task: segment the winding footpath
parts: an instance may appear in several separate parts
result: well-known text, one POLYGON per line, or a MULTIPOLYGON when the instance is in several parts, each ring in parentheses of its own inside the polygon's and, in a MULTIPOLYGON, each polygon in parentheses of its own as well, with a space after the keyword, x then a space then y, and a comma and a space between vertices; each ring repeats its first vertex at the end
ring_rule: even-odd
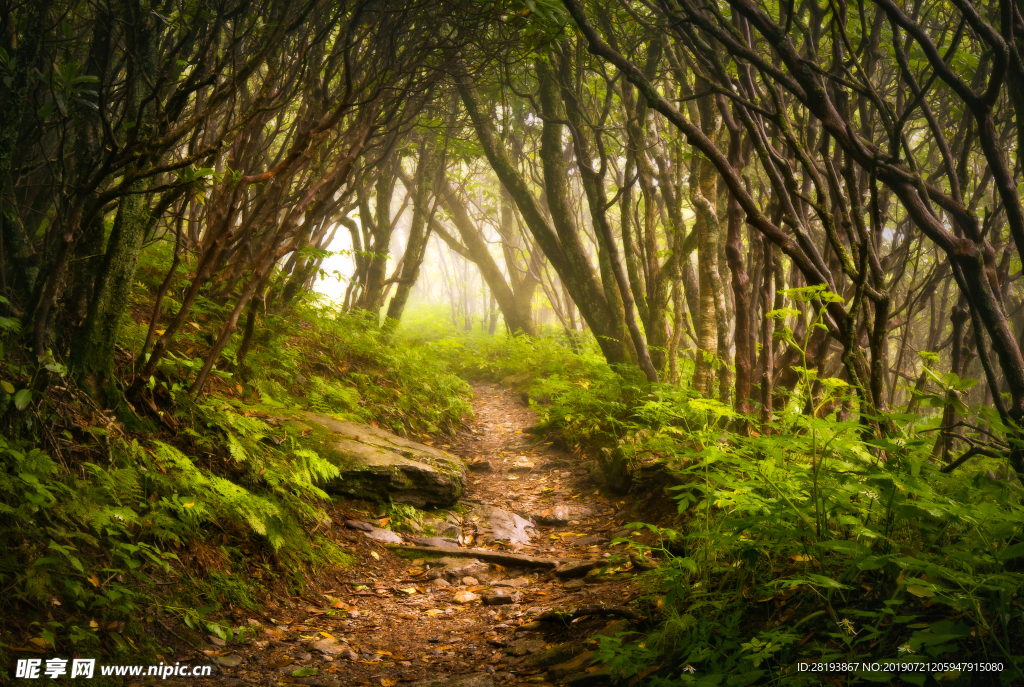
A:
POLYGON ((491 687, 495 685, 568 685, 575 687, 610 684, 612 676, 594 662, 592 635, 631 631, 637 616, 624 605, 640 593, 634 590, 636 569, 628 561, 610 566, 610 557, 626 547, 609 545, 612 538, 628 536, 621 506, 591 483, 587 467, 580 460, 523 432, 538 419, 512 392, 493 385, 475 385, 475 424, 441 448, 462 458, 470 468, 465 497, 455 509, 436 513, 429 532, 403 533, 404 543, 378 541, 365 523, 367 512, 346 511, 344 502, 333 516, 338 535, 358 557, 358 563, 335 579, 310 580, 321 591, 278 601, 256 614, 236 613, 236 620, 254 630, 242 643, 225 644, 213 637, 203 653, 216 665, 215 683, 226 685, 301 685, 332 687, 355 685, 433 687, 491 687))

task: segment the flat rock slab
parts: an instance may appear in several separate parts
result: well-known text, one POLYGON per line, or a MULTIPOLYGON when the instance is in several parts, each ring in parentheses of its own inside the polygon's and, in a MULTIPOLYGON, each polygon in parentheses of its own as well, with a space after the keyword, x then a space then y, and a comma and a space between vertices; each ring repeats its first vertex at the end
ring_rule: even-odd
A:
POLYGON ((521 639, 513 642, 506 651, 507 654, 514 656, 525 656, 529 654, 533 654, 544 649, 546 642, 541 639, 521 639))
POLYGON ((567 579, 580 578, 585 576, 591 571, 607 564, 607 561, 603 559, 583 561, 571 561, 559 566, 554 570, 554 574, 561 579, 567 579))
POLYGON ((445 548, 459 548, 458 540, 444 537, 432 537, 410 536, 406 538, 415 544, 422 546, 427 546, 445 548))
POLYGON ((454 505, 465 492, 465 467, 460 459, 434 448, 390 433, 374 427, 345 421, 325 415, 308 412, 303 414, 306 421, 317 424, 332 433, 329 449, 323 452, 323 456, 339 468, 341 475, 325 485, 325 490, 331 493, 367 499, 390 499, 420 507, 454 505))
POLYGON ((403 543, 404 539, 393 531, 374 526, 364 522, 359 521, 347 520, 345 523, 347 527, 363 532, 365 536, 376 541, 393 544, 399 544, 403 543))
POLYGON ((549 508, 522 513, 529 519, 542 525, 553 526, 560 526, 568 524, 572 521, 592 517, 595 513, 590 509, 579 505, 559 503, 549 508))
POLYGON ((482 534, 480 538, 483 543, 489 543, 495 541, 503 541, 521 544, 528 544, 532 535, 537 533, 534 524, 530 521, 514 513, 492 506, 484 504, 469 504, 471 513, 478 517, 477 526, 489 531, 482 534))
POLYGON ((475 673, 445 678, 437 678, 420 681, 410 684, 409 687, 493 687, 494 683, 490 675, 483 673, 475 673))

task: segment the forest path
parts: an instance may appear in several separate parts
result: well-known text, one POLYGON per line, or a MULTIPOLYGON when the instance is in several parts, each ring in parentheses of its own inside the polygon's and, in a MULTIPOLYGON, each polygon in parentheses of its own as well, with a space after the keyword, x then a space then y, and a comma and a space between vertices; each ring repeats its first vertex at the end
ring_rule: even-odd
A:
MULTIPOLYGON (((299 596, 265 608, 265 617, 254 639, 242 645, 210 646, 223 670, 216 682, 229 685, 290 683, 330 687, 365 685, 388 687, 413 684, 476 687, 507 684, 544 685, 567 679, 566 684, 604 684, 600 674, 582 672, 590 655, 581 656, 589 636, 609 629, 610 616, 587 616, 574 622, 530 623, 540 612, 596 605, 621 605, 630 594, 633 577, 622 573, 587 579, 558 577, 550 569, 508 568, 464 557, 429 560, 408 551, 398 552, 352 528, 339 531, 357 553, 359 563, 324 588, 325 600, 299 596), (576 665, 545 671, 574 657, 576 665), (575 681, 569 678, 572 669, 580 673, 575 681)), ((471 538, 474 546, 560 560, 600 561, 624 547, 608 548, 608 539, 622 535, 623 515, 605 494, 593 487, 580 460, 522 432, 538 419, 510 390, 480 383, 474 387, 476 421, 444 448, 472 465, 464 500, 448 514, 448 522, 460 521, 464 541, 471 538), (472 514, 488 507, 541 519, 528 544, 491 543, 483 519, 472 514), (491 471, 480 472, 485 460, 491 471)), ((339 526, 352 513, 337 513, 335 521, 339 526)), ((629 630, 624 619, 610 630, 629 630)))

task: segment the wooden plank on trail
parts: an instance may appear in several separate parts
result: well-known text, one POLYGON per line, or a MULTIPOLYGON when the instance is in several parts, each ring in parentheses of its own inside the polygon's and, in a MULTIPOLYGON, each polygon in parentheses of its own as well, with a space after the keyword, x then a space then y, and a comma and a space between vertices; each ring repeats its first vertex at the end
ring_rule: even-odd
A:
POLYGON ((561 564, 564 560, 493 551, 485 549, 436 547, 432 546, 416 546, 392 544, 384 544, 385 548, 400 551, 407 551, 433 555, 474 558, 510 567, 554 568, 561 564))

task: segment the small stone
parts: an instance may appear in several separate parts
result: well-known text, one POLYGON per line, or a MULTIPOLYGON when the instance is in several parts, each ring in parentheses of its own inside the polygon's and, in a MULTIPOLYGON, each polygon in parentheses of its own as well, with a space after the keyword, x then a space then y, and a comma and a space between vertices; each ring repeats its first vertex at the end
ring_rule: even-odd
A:
POLYGON ((477 586, 481 583, 475 578, 470 576, 462 577, 462 583, 467 586, 477 586))
POLYGON ((217 663, 223 667, 232 668, 239 666, 243 663, 243 659, 236 655, 231 654, 217 657, 216 658, 217 663))
POLYGON ((472 592, 464 591, 458 591, 453 597, 453 602, 460 604, 467 604, 480 599, 480 596, 472 592))
POLYGON ((483 597, 483 604, 487 606, 500 605, 515 603, 517 600, 510 594, 497 592, 492 594, 488 594, 483 597))
POLYGON ((544 640, 538 639, 524 639, 513 642, 506 652, 506 653, 513 656, 524 656, 535 653, 544 648, 545 644, 544 640))
POLYGON ((351 520, 346 520, 345 525, 351 529, 360 530, 360 531, 369 532, 373 531, 373 526, 367 523, 361 521, 351 520))
POLYGON ((353 661, 359 660, 359 655, 354 651, 350 649, 341 652, 338 657, 348 660, 353 661))
POLYGON ((323 654, 331 656, 336 656, 350 648, 335 639, 322 639, 311 643, 310 648, 323 654))
POLYGON ((472 472, 482 473, 491 472, 493 468, 490 462, 486 460, 478 460, 468 464, 467 468, 472 472))
POLYGON ((604 561, 596 560, 589 561, 573 561, 565 563, 555 568, 554 574, 561 579, 568 579, 582 577, 594 569, 604 565, 604 561))
POLYGON ((604 543, 608 541, 606 538, 599 536, 588 536, 577 539, 574 543, 575 546, 583 548, 598 544, 604 543))
POLYGON ((564 589, 572 591, 581 589, 586 586, 586 584, 583 579, 574 579, 565 583, 563 586, 564 589))
POLYGON ((439 637, 432 637, 427 639, 428 643, 439 643, 441 642, 441 638, 439 637))
POLYGON ((421 559, 416 559, 411 562, 410 565, 413 568, 423 568, 426 564, 425 559, 419 558, 421 559))
POLYGON ((432 581, 433 586, 440 588, 450 588, 451 584, 445 580, 442 576, 432 581))
POLYGON ((226 641, 214 635, 209 635, 208 638, 210 642, 216 646, 222 647, 226 645, 226 641))

